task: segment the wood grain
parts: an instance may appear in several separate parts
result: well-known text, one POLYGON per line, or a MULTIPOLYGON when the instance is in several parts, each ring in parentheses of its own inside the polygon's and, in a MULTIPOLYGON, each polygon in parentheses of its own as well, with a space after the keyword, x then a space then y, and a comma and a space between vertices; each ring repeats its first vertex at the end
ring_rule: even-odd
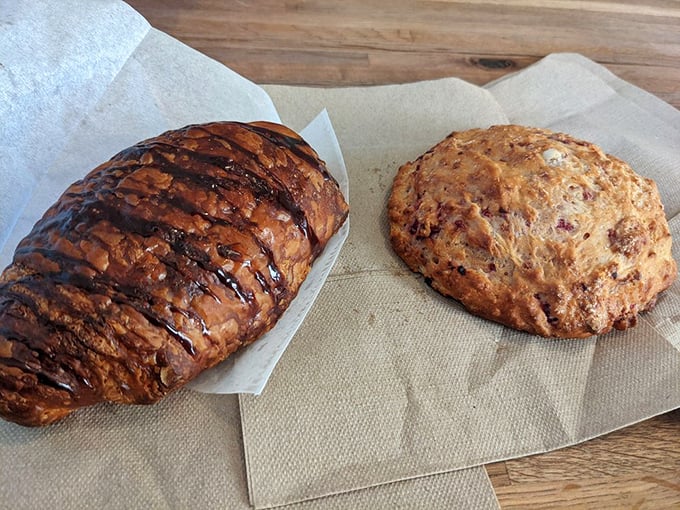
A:
MULTIPOLYGON (((642 2, 611 0, 586 1, 568 0, 348 0, 341 2, 326 0, 192 0, 127 0, 155 26, 258 83, 298 84, 327 86, 402 83, 454 75, 479 85, 527 66, 552 52, 578 52, 600 63, 619 76, 680 108, 680 0, 649 0, 642 2)), ((582 444, 550 453, 489 465, 487 469, 502 508, 602 508, 607 509, 680 508, 680 410, 582 444)))
POLYGON ((502 509, 524 509, 530 501, 532 508, 588 508, 637 509, 680 508, 680 409, 576 446, 540 455, 516 459, 487 466, 487 470, 502 509))
POLYGON ((606 66, 623 78, 680 107, 680 1, 628 1, 510 0, 471 0, 379 1, 351 0, 336 2, 326 0, 248 1, 226 2, 219 0, 130 0, 131 4, 156 26, 258 83, 337 85, 399 83, 455 75, 478 85, 531 64, 551 52, 579 52, 606 66))

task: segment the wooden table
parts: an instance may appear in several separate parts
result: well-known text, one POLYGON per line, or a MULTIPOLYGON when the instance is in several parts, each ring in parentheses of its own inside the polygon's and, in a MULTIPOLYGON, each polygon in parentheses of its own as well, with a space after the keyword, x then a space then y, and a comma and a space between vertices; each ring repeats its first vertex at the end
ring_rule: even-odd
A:
MULTIPOLYGON (((400 83, 455 75, 478 85, 531 64, 551 52, 578 52, 600 63, 624 79, 647 90, 680 109, 680 2, 676 0, 621 1, 529 0, 434 0, 424 1, 316 0, 254 1, 192 0, 128 0, 150 23, 258 83, 325 85, 346 85, 400 83)), ((547 454, 488 465, 487 469, 502 508, 680 508, 680 411, 675 411, 586 443, 547 454)))

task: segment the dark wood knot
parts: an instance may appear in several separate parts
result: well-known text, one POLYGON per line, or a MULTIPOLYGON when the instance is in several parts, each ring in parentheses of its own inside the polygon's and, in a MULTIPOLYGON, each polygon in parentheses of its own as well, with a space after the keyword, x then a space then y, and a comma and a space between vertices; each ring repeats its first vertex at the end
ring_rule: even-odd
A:
POLYGON ((496 70, 507 69, 517 67, 514 61, 510 59, 496 58, 478 58, 471 61, 478 66, 487 69, 496 70))

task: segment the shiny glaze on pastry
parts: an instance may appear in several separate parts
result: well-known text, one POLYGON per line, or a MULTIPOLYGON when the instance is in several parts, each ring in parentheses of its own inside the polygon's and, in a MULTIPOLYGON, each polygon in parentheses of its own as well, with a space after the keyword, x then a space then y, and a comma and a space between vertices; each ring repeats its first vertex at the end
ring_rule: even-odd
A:
POLYGON ((153 403, 269 330, 292 301, 315 259, 346 218, 349 209, 336 183, 314 151, 296 134, 283 126, 267 123, 215 122, 168 132, 126 149, 69 187, 17 247, 12 264, 0 276, 0 416, 24 425, 42 425, 58 420, 77 408, 103 401, 139 404, 153 403))

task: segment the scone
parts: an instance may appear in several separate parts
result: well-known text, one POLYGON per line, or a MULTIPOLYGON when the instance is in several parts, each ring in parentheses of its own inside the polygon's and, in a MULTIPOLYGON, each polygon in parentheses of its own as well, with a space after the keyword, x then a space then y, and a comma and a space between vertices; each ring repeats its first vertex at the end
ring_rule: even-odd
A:
POLYGON ((57 421, 76 409, 103 401, 130 404, 148 404, 156 401, 257 338, 274 325, 296 295, 313 262, 345 220, 349 209, 338 186, 312 148, 290 129, 271 123, 216 122, 170 131, 126 149, 69 187, 17 247, 12 264, 0 276, 0 416, 24 425, 41 425, 57 421))
POLYGON ((511 125, 502 125, 453 133, 416 160, 399 168, 389 200, 390 238, 395 251, 413 271, 421 273, 434 289, 459 301, 469 312, 517 329, 548 337, 585 337, 635 325, 639 313, 651 309, 660 293, 671 285, 678 271, 671 254, 671 237, 655 182, 637 175, 627 164, 590 143, 548 130, 511 125))

